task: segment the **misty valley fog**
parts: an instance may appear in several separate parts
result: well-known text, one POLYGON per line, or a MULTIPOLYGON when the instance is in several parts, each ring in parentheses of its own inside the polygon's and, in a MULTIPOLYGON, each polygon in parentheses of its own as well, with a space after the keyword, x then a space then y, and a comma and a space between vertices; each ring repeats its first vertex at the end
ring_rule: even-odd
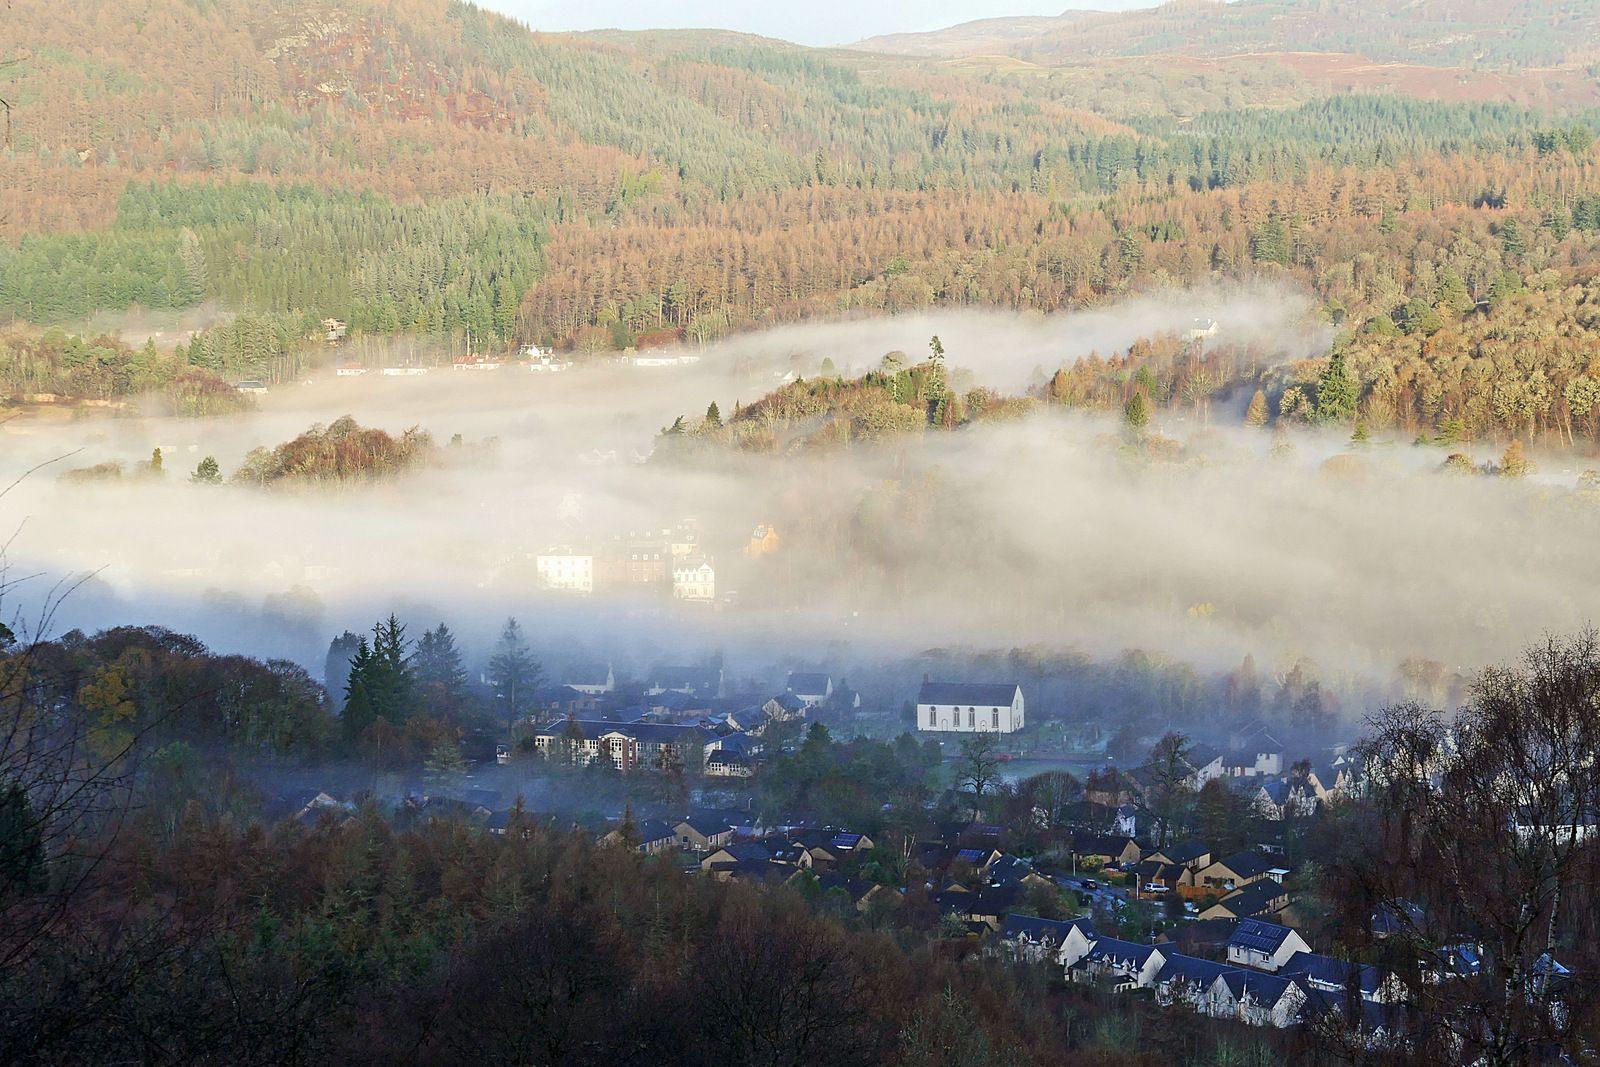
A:
POLYGON ((7 423, 0 472, 6 483, 34 464, 73 453, 23 481, 3 502, 12 577, 26 577, 8 607, 30 621, 57 582, 88 576, 53 617, 52 630, 154 623, 193 632, 218 649, 293 658, 318 671, 329 638, 393 610, 419 627, 443 619, 480 648, 511 613, 555 663, 597 657, 636 667, 723 651, 733 666, 831 656, 862 660, 936 647, 1077 649, 1098 656, 1140 647, 1221 670, 1250 652, 1269 670, 1309 657, 1335 687, 1389 680, 1403 658, 1424 655, 1461 672, 1512 654, 1531 633, 1580 627, 1592 617, 1600 577, 1593 560, 1600 510, 1571 491, 1577 475, 1555 466, 1540 483, 1441 475, 1442 451, 1383 440, 1353 451, 1346 435, 1293 434, 1290 450, 1239 424, 1246 396, 1218 397, 1208 422, 1178 406, 1160 413, 1151 428, 1185 445, 1177 460, 1152 462, 1128 456, 1112 419, 1058 410, 870 447, 650 460, 657 433, 676 418, 757 400, 789 373, 812 377, 825 357, 843 374, 862 373, 897 348, 920 360, 932 333, 943 337, 953 374, 1013 395, 1070 360, 1213 317, 1234 340, 1288 361, 1321 351, 1327 338, 1309 326, 1302 297, 1261 288, 1143 297, 1108 310, 1046 318, 962 312, 773 330, 708 348, 692 367, 583 364, 563 374, 533 374, 514 364, 492 374, 333 378, 275 388, 252 414, 224 421, 142 418, 7 423), (230 474, 252 447, 275 444, 345 414, 395 433, 418 425, 441 445, 442 464, 380 485, 284 489, 191 485, 187 474, 209 454, 230 474), (717 566, 718 603, 712 605, 541 590, 532 559, 548 547, 691 521, 717 566), (77 486, 57 483, 59 471, 114 459, 132 465, 161 448, 166 476, 77 486), (743 552, 755 526, 775 528, 781 548, 758 560, 743 552))

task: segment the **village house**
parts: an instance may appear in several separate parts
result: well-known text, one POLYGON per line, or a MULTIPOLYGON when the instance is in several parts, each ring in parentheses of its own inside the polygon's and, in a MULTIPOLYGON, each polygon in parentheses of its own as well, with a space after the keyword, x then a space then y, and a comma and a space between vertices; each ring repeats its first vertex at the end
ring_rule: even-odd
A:
POLYGON ((675 599, 699 602, 710 602, 715 600, 715 568, 711 561, 705 558, 691 558, 675 562, 672 568, 672 594, 675 599))
POLYGON ((1051 920, 1012 913, 1008 915, 999 932, 1000 940, 1016 958, 1036 962, 1050 961, 1065 967, 1063 957, 1070 957, 1074 963, 1087 954, 1096 937, 1091 921, 1085 917, 1069 920, 1051 920))
POLYGON ((834 692, 831 676, 825 673, 801 672, 790 672, 786 682, 786 691, 794 696, 809 708, 815 708, 827 702, 834 692))
POLYGON ((1071 843, 1071 852, 1076 863, 1091 867, 1111 865, 1126 866, 1139 863, 1141 856, 1140 846, 1130 835, 1103 835, 1075 833, 1071 843))
POLYGON ((564 676, 564 685, 579 692, 595 696, 606 694, 615 691, 615 674, 610 664, 584 664, 569 670, 564 676))
POLYGON ((1211 863, 1211 850, 1202 842, 1195 840, 1188 840, 1169 845, 1147 853, 1143 858, 1145 862, 1153 862, 1198 871, 1211 863))
POLYGON ((1233 970, 1219 976, 1213 986, 1212 997, 1217 1018, 1232 1016, 1250 1025, 1284 1028, 1298 1023, 1301 1009, 1306 1000, 1306 991, 1297 981, 1277 975, 1245 970, 1233 970))
POLYGON ((647 820, 640 824, 638 850, 648 855, 656 855, 678 846, 679 836, 673 828, 658 820, 647 820))
POLYGON ((1266 878, 1271 871, 1280 869, 1275 861, 1258 852, 1244 851, 1213 862, 1195 871, 1193 882, 1194 889, 1204 892, 1216 891, 1230 892, 1266 878))
POLYGON ((482 372, 500 371, 506 364, 506 360, 498 357, 481 355, 465 355, 455 357, 452 362, 453 371, 482 372))
POLYGON ((1260 723, 1254 723, 1234 739, 1233 751, 1224 759, 1224 769, 1227 776, 1235 777, 1280 776, 1283 772, 1283 760, 1284 748, 1260 723))
POLYGON ((647 692, 651 697, 667 693, 679 693, 714 699, 723 697, 723 671, 717 667, 662 666, 653 671, 647 692))
POLYGON ((752 558, 759 558, 771 554, 776 551, 779 545, 779 537, 775 527, 769 524, 758 524, 753 530, 751 535, 744 548, 744 554, 752 558))
POLYGON ((925 681, 919 691, 916 714, 918 729, 922 731, 984 733, 1012 733, 1024 727, 1024 697, 1020 686, 1014 683, 962 683, 925 681))
POLYGON ((1280 882, 1271 878, 1263 878, 1223 896, 1221 900, 1200 913, 1200 919, 1268 919, 1287 907, 1289 903, 1288 891, 1280 882))
POLYGON ((710 852, 732 843, 735 835, 734 827, 725 820, 701 815, 692 815, 673 826, 679 847, 693 852, 710 852))
POLYGON ((533 705, 543 713, 540 717, 560 718, 589 716, 599 711, 599 702, 597 697, 565 685, 542 687, 533 695, 533 705))
POLYGON ((900 892, 887 886, 855 878, 849 878, 833 872, 812 873, 798 872, 788 878, 786 884, 797 887, 806 886, 824 896, 838 896, 848 899, 855 911, 865 913, 876 899, 891 899, 900 892))
POLYGON ((1197 792, 1209 781, 1222 778, 1225 773, 1223 753, 1213 747, 1205 744, 1194 744, 1184 755, 1184 759, 1191 770, 1186 783, 1197 792))
POLYGON ((595 582, 597 587, 608 589, 630 589, 653 590, 669 589, 672 580, 671 551, 665 535, 657 532, 630 531, 627 535, 616 538, 606 544, 595 560, 595 582))
POLYGON ((1219 977, 1236 969, 1228 965, 1176 952, 1167 953, 1165 963, 1157 974, 1153 985, 1157 1003, 1165 1007, 1182 1006, 1205 1015, 1218 1014, 1219 1006, 1215 992, 1215 983, 1219 977))
POLYGON ((1311 952, 1298 952, 1289 958, 1279 973, 1295 977, 1310 989, 1332 994, 1354 993, 1362 999, 1375 1002, 1396 998, 1400 993, 1383 970, 1371 965, 1351 962, 1311 952))
POLYGON ((793 693, 786 692, 768 700, 760 709, 766 720, 773 722, 789 722, 805 719, 810 706, 793 693))
POLYGON ((627 773, 642 767, 682 767, 694 771, 703 770, 706 745, 715 739, 715 735, 699 726, 641 722, 626 723, 568 718, 556 721, 536 731, 533 736, 534 749, 547 759, 565 760, 581 767, 601 758, 608 758, 617 770, 627 773))
POLYGON ((1298 952, 1311 953, 1311 947, 1298 932, 1288 927, 1254 919, 1243 919, 1227 943, 1227 958, 1231 964, 1272 972, 1278 971, 1298 952))
POLYGON ((1080 961, 1067 967, 1068 974, 1074 981, 1096 981, 1109 983, 1113 991, 1125 991, 1130 989, 1151 987, 1166 961, 1164 953, 1154 945, 1142 944, 1109 937, 1099 937, 1080 961))
POLYGON ((756 758, 742 751, 733 749, 724 749, 720 747, 707 751, 705 759, 705 772, 708 776, 728 778, 749 778, 754 775, 756 767, 756 758))
POLYGON ((767 848, 758 842, 739 842, 731 841, 710 852, 700 863, 700 870, 724 881, 737 877, 763 877, 768 870, 772 857, 767 848))
POLYGON ((590 594, 594 592, 596 584, 596 557, 592 552, 579 550, 564 546, 550 549, 535 556, 535 569, 538 580, 547 589, 590 594))

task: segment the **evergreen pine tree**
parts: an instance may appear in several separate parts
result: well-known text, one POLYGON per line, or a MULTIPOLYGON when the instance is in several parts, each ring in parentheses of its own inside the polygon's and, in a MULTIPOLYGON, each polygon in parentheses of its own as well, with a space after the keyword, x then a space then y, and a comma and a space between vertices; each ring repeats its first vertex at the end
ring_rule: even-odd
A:
POLYGON ((380 717, 392 723, 400 723, 410 716, 415 707, 415 684, 407 653, 405 630, 392 613, 387 619, 375 625, 367 687, 374 711, 380 717))
POLYGON ((1319 381, 1316 400, 1316 418, 1323 422, 1347 422, 1355 416, 1359 390, 1348 369, 1343 351, 1336 348, 1319 381))
POLYGON ((532 706, 534 695, 543 671, 533 658, 520 625, 515 618, 508 618, 489 664, 489 677, 496 703, 505 721, 513 723, 525 717, 532 706))
POLYGON ((374 667, 374 658, 367 640, 359 637, 355 654, 348 660, 348 670, 341 716, 341 732, 346 742, 353 744, 358 740, 363 732, 379 718, 371 690, 371 684, 374 667))
POLYGON ((469 677, 452 633, 442 621, 436 628, 425 632, 418 642, 411 663, 423 708, 431 715, 442 716, 458 713, 463 707, 469 692, 469 677))
POLYGON ((194 484, 221 484, 222 478, 219 465, 215 457, 208 455, 200 461, 190 479, 194 484))
POLYGON ((1136 433, 1142 433, 1149 425, 1149 407, 1147 398, 1142 391, 1135 391, 1126 402, 1123 415, 1126 427, 1136 433))

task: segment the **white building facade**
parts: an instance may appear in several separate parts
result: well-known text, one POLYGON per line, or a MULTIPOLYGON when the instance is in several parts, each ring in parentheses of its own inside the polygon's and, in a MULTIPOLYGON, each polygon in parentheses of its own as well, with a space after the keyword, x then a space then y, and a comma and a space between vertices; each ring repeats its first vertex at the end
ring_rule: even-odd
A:
POLYGON ((685 560, 674 564, 672 571, 673 595, 676 599, 708 602, 715 599, 715 568, 709 560, 685 560))
POLYGON ((1019 685, 1012 683, 955 683, 927 681, 923 683, 918 698, 916 714, 918 731, 930 732, 1009 733, 1022 729, 1025 723, 1024 696, 1019 685))
POLYGON ((547 588, 589 594, 595 590, 595 556, 591 553, 553 551, 536 556, 536 572, 541 583, 547 588))

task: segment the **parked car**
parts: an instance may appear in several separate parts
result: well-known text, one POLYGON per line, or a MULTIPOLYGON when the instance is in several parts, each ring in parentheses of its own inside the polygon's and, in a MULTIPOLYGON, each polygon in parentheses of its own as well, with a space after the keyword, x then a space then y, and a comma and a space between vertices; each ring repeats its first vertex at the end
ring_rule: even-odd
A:
POLYGON ((1170 891, 1167 887, 1158 883, 1146 883, 1142 888, 1142 892, 1148 895, 1162 895, 1170 891))

